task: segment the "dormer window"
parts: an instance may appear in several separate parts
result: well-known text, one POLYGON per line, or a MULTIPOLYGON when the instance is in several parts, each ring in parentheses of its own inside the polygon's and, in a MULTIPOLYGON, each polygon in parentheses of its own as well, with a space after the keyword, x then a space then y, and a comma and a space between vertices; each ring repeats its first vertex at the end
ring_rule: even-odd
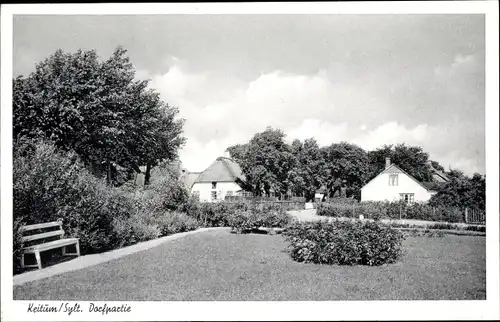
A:
POLYGON ((398 175, 396 174, 393 174, 389 175, 389 186, 398 186, 398 175))

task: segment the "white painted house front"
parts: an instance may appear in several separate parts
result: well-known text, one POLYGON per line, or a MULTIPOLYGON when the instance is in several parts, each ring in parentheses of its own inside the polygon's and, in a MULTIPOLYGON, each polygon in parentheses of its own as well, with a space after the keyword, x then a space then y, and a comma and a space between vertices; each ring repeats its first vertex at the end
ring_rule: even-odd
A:
POLYGON ((243 194, 243 188, 244 176, 239 165, 228 157, 218 157, 216 161, 200 174, 192 186, 191 191, 192 195, 198 195, 201 202, 215 202, 224 200, 226 196, 237 196, 243 194))
POLYGON ((396 201, 403 200, 410 203, 415 202, 426 202, 437 192, 432 189, 436 186, 431 183, 421 183, 394 164, 390 164, 390 160, 386 159, 386 168, 377 176, 361 188, 361 201, 396 201))

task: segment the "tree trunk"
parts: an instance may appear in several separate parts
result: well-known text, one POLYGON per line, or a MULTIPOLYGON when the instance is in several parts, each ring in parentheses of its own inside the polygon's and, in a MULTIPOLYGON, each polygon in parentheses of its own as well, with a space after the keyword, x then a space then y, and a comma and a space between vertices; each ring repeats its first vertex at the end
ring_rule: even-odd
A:
POLYGON ((145 186, 150 184, 151 169, 151 165, 148 163, 146 167, 146 169, 144 183, 145 186))

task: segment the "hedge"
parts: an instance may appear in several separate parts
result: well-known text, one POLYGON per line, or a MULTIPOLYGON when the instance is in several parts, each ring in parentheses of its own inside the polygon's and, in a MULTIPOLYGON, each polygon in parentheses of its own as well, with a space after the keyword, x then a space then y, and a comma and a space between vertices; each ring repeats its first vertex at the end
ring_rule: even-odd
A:
POLYGON ((255 228, 262 227, 274 228, 278 227, 283 228, 292 222, 292 216, 286 213, 285 209, 276 203, 268 203, 254 202, 246 200, 241 200, 237 201, 225 201, 214 203, 197 203, 191 200, 186 213, 200 221, 203 226, 210 227, 230 227, 237 232, 248 232, 255 228))
POLYGON ((325 264, 350 265, 363 265, 376 266, 396 262, 402 254, 402 242, 406 236, 399 231, 381 223, 356 220, 348 221, 332 220, 334 221, 298 222, 291 225, 285 230, 284 235, 288 243, 292 259, 299 262, 325 264))
POLYGON ((464 222, 465 218, 464 213, 461 209, 453 207, 432 207, 426 204, 419 203, 407 204, 403 202, 361 202, 356 204, 320 203, 317 207, 317 215, 338 218, 342 217, 353 218, 357 218, 362 214, 364 218, 375 219, 411 219, 433 221, 460 222, 464 222))

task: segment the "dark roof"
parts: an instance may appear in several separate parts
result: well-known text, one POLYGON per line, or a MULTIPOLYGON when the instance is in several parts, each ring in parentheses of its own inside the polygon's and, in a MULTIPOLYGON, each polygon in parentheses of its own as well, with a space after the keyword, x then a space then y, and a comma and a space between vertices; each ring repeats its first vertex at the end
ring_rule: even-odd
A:
POLYGON ((228 158, 220 157, 199 175, 195 182, 234 182, 238 180, 244 181, 244 177, 242 173, 241 167, 234 161, 228 158))
POLYGON ((439 186, 439 184, 435 182, 421 182, 421 186, 422 185, 428 190, 436 190, 439 186))

